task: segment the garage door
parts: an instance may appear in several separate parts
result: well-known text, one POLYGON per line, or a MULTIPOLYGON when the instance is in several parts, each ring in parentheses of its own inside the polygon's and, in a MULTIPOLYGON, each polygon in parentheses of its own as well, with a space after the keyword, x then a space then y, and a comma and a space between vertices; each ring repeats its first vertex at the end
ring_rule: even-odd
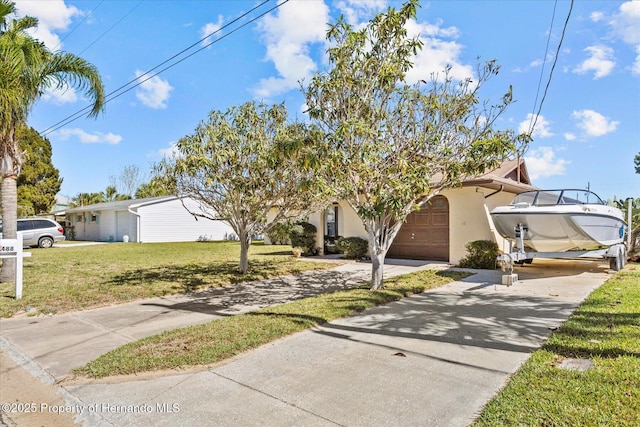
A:
POLYGON ((417 259, 444 261, 449 261, 449 207, 448 200, 443 196, 436 196, 420 210, 410 214, 398 233, 387 254, 387 258, 417 259))

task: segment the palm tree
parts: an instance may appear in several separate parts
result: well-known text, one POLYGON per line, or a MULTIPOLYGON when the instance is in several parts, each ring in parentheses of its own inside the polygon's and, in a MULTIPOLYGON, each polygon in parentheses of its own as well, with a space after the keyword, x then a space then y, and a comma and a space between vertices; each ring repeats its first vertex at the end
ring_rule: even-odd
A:
MULTIPOLYGON (((38 23, 37 19, 30 17, 15 19, 9 19, 16 11, 14 2, 9 0, 0 0, 0 152, 1 198, 3 225, 3 238, 14 239, 17 234, 17 189, 16 182, 24 160, 24 153, 20 152, 16 132, 17 128, 26 125, 28 114, 35 103, 48 88, 60 88, 67 84, 83 91, 92 104, 89 116, 95 118, 104 106, 104 89, 99 73, 95 67, 81 58, 69 53, 51 51, 43 44, 28 34, 27 30, 36 27, 38 23)), ((2 266, 0 281, 13 281, 15 260, 5 259, 2 266)))

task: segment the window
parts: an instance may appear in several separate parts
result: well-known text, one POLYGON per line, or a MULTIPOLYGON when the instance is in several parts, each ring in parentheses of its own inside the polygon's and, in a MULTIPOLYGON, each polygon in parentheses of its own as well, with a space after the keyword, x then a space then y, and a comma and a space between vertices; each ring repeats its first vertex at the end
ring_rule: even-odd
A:
POLYGON ((98 214, 94 213, 91 213, 89 221, 91 223, 97 223, 99 218, 98 214))
POLYGON ((22 231, 31 230, 34 228, 33 225, 33 221, 31 220, 25 220, 21 221, 18 221, 17 224, 17 231, 22 231))
POLYGON ((77 215, 76 218, 76 222, 78 223, 82 223, 83 221, 83 216, 81 215, 77 215))
POLYGON ((331 237, 338 237, 338 206, 333 206, 325 210, 325 235, 331 237))

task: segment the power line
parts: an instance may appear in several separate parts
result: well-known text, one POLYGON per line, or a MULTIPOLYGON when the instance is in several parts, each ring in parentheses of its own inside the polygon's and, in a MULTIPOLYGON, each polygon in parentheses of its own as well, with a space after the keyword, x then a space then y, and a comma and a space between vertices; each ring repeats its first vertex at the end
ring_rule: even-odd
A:
POLYGON ((112 30, 136 9, 145 1, 141 0, 134 6, 124 15, 116 22, 86 47, 81 51, 77 54, 80 55, 90 48, 112 30))
MULTIPOLYGON (((247 12, 215 31, 207 35, 196 42, 157 65, 139 76, 122 85, 105 96, 105 104, 118 96, 117 93, 124 90, 126 87, 136 83, 131 89, 143 83, 140 79, 167 63, 183 54, 209 37, 226 28, 261 7, 270 0, 265 0, 247 12)), ((59 121, 43 131, 41 134, 45 136, 71 123, 79 118, 91 109, 90 104, 75 113, 59 121)), ((127 90, 121 93, 127 93, 130 90, 127 90)), ((150 77, 158 75, 160 73, 157 73, 150 77)))
POLYGON ((76 29, 86 21, 104 2, 104 0, 101 0, 99 4, 87 14, 85 16, 77 25, 64 36, 52 50, 53 51, 55 51, 62 43, 65 40, 73 33, 74 33, 76 29))
MULTIPOLYGON (((532 120, 529 130, 529 135, 533 134, 539 116, 550 85, 553 73, 556 67, 561 48, 566 32, 574 4, 574 0, 571 0, 569 11, 565 20, 559 43, 556 52, 546 85, 536 114, 535 109, 535 102, 534 104, 532 120)), ((552 19, 551 27, 549 31, 549 37, 547 43, 547 50, 545 53, 545 62, 547 54, 549 41, 553 24, 553 17, 552 19)), ((542 78, 542 71, 541 73, 541 77, 538 88, 538 94, 542 78)), ((554 18, 555 16, 555 9, 557 4, 557 0, 554 4, 554 18)), ((536 96, 536 103, 537 101, 537 94, 536 96)))
MULTIPOLYGON (((151 73, 183 54, 204 41, 229 27, 269 2, 271 0, 264 0, 264 1, 218 29, 206 35, 199 40, 176 54, 111 92, 105 96, 105 104, 121 96, 156 76, 182 62, 199 52, 224 39, 239 30, 277 9, 288 2, 290 0, 285 0, 227 33, 197 50, 152 74, 151 73), (147 78, 143 79, 144 76, 148 76, 147 78)), ((77 120, 92 107, 89 105, 53 125, 41 132, 41 135, 45 136, 77 120)))

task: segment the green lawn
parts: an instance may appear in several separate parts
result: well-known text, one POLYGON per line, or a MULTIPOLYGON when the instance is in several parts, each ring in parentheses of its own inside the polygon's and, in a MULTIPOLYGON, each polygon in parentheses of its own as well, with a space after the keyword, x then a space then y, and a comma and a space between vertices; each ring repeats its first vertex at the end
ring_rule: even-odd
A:
POLYGON ((591 294, 575 312, 521 368, 502 391, 486 406, 473 426, 640 426, 640 265, 634 264, 619 272, 591 294), (588 359, 594 362, 594 368, 585 372, 571 371, 558 368, 559 363, 568 358, 588 359))
POLYGON ((385 290, 372 291, 367 288, 350 289, 295 301, 213 321, 203 324, 169 331, 127 344, 103 355, 74 372, 78 375, 97 378, 114 375, 131 374, 149 371, 207 365, 226 359, 240 353, 302 330, 361 311, 369 307, 390 302, 449 282, 467 277, 470 273, 456 272, 440 272, 425 270, 416 273, 385 279, 385 290))
POLYGON ((15 286, 10 283, 0 283, 0 317, 10 317, 21 312, 31 315, 65 312, 127 302, 139 299, 193 291, 282 275, 299 273, 306 270, 327 268, 329 264, 296 260, 291 254, 291 248, 287 246, 271 246, 258 243, 253 245, 250 251, 250 272, 245 275, 238 274, 239 242, 189 242, 185 243, 149 243, 145 244, 117 243, 89 246, 73 246, 47 249, 31 249, 32 257, 24 259, 24 287, 22 300, 15 300, 15 286))

